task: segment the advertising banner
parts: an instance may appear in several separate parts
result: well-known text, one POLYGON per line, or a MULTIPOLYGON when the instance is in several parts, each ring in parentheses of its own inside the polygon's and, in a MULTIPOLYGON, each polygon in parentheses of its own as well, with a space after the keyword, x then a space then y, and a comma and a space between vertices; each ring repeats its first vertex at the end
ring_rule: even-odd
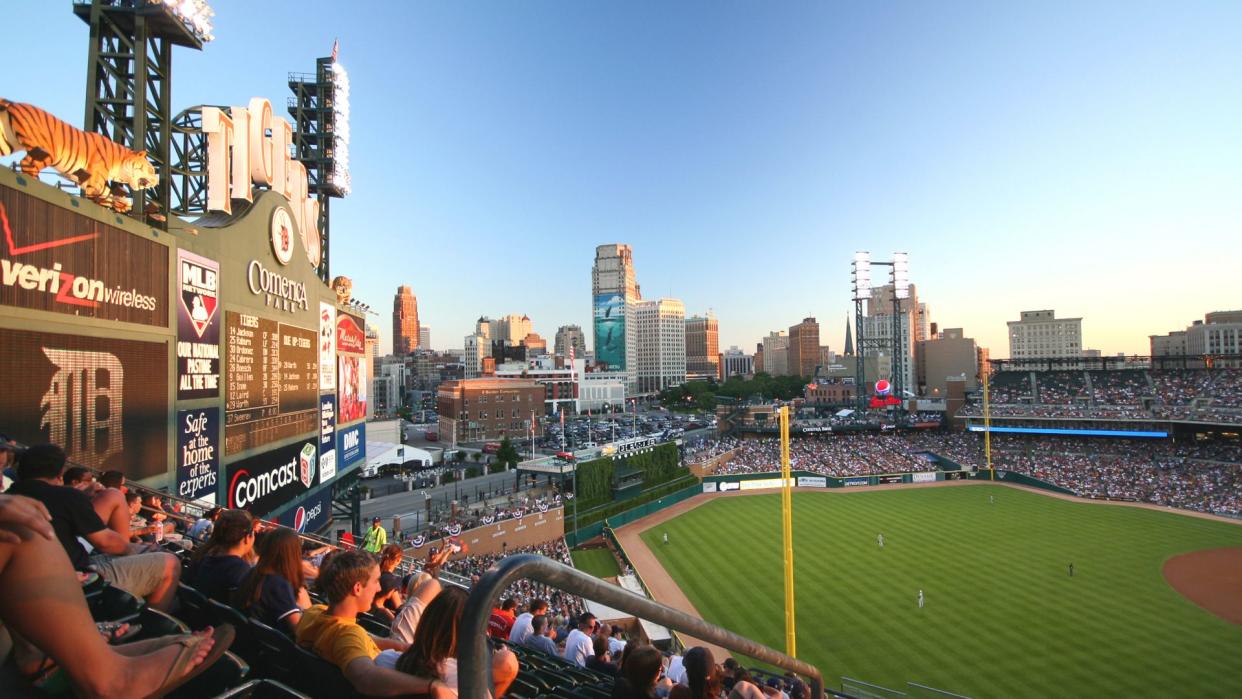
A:
POLYGON ((331 304, 321 301, 320 306, 318 355, 319 361, 319 390, 335 390, 336 352, 336 308, 331 304))
POLYGON ((365 441, 365 424, 360 424, 355 426, 339 430, 339 447, 338 466, 342 469, 354 466, 366 458, 365 441))
POLYGON ((904 482, 901 474, 887 474, 883 475, 877 476, 877 482, 880 484, 895 484, 904 482))
POLYGON ((703 493, 717 493, 717 484, 714 482, 703 482, 703 493))
POLYGON ((912 474, 912 482, 918 483, 929 482, 936 482, 936 474, 933 472, 917 472, 912 474))
POLYGON ((339 360, 339 422, 346 423, 365 418, 367 411, 367 388, 366 365, 364 358, 360 356, 340 355, 339 360))
POLYGON ((865 486, 869 484, 869 479, 864 477, 862 478, 848 478, 843 480, 843 486, 848 487, 865 486))
POLYGON ((610 369, 622 370, 626 368, 625 346, 626 342, 625 312, 626 308, 624 297, 619 294, 599 294, 594 296, 594 320, 595 358, 597 362, 606 362, 610 369))
POLYGON ((184 400, 218 397, 220 376, 219 266, 217 262, 180 249, 178 253, 177 340, 177 400, 184 400))
POLYGON ((281 515, 277 520, 280 524, 293 529, 300 533, 315 533, 326 527, 331 519, 331 488, 324 488, 281 515))
POLYGON ((342 353, 365 354, 365 339, 364 324, 362 320, 343 313, 338 313, 336 339, 337 351, 342 353))
POLYGON ((218 407, 177 411, 177 495, 183 499, 192 500, 208 497, 215 505, 220 461, 220 412, 218 407))
POLYGON ((282 505, 303 495, 316 484, 317 456, 314 439, 296 442, 231 464, 227 467, 227 507, 245 509, 261 517, 266 515, 282 505))
POLYGON ((739 490, 739 483, 735 482, 720 482, 718 485, 720 491, 722 492, 739 490))
MULTIPOLYGON (((742 481, 740 483, 740 490, 750 490, 772 488, 780 488, 783 484, 783 480, 779 478, 761 479, 742 481)), ((795 487, 796 485, 793 478, 789 478, 790 487, 795 487)))
POLYGON ((797 477, 797 487, 809 487, 826 488, 828 485, 826 477, 816 477, 797 477))
POLYGON ((319 459, 320 483, 328 483, 336 474, 336 398, 333 394, 329 396, 320 396, 320 426, 319 459))
POLYGON ((168 473, 168 341, 148 342, 7 329, 0 329, 0 347, 3 353, 0 370, 0 428, 12 438, 28 444, 55 443, 64 448, 70 460, 101 470, 119 470, 132 480, 168 473))
POLYGON ((0 227, 4 232, 0 245, 0 305, 165 328, 168 322, 168 247, 5 186, 0 186, 0 227))

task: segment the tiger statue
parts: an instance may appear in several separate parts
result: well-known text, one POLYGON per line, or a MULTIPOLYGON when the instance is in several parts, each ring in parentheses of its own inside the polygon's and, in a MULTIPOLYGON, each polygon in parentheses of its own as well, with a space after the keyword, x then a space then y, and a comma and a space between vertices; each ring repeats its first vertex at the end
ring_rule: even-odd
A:
POLYGON ((97 203, 123 213, 133 207, 119 185, 127 185, 133 190, 145 189, 158 184, 158 177, 144 151, 135 152, 108 139, 98 133, 82 131, 32 105, 0 99, 0 156, 6 156, 18 151, 25 151, 26 155, 19 163, 20 170, 29 177, 36 177, 49 165, 81 187, 84 195, 97 203))
POLYGON ((338 303, 343 304, 347 304, 350 302, 352 293, 352 280, 344 276, 336 276, 331 283, 331 287, 335 292, 338 299, 338 303))

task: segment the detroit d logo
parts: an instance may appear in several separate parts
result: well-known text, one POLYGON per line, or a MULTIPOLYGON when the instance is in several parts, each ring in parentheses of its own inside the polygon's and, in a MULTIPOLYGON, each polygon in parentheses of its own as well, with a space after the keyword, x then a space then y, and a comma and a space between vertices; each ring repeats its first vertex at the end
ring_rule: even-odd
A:
POLYGON ((300 479, 305 488, 309 488, 313 486, 316 473, 316 450, 314 445, 308 443, 302 448, 299 459, 299 473, 300 479))

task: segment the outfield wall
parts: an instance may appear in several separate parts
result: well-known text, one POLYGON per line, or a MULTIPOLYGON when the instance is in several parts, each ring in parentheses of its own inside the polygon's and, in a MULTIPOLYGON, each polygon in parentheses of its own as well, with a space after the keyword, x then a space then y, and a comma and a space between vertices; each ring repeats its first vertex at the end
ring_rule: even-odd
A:
MULTIPOLYGON (((927 483, 950 480, 961 480, 968 478, 968 473, 961 471, 933 471, 840 477, 830 476, 803 470, 795 470, 790 472, 794 487, 815 488, 836 488, 913 483, 927 483)), ((708 493, 782 487, 779 471, 770 472, 707 476, 703 482, 703 492, 708 493)))

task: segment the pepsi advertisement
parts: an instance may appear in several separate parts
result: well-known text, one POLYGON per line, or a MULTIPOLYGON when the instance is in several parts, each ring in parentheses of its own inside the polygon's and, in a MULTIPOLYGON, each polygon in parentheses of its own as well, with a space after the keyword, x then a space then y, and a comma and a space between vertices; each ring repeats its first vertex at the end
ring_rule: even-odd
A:
POLYGON ((365 423, 339 430, 337 466, 343 471, 348 468, 355 466, 365 459, 365 445, 366 441, 365 434, 365 423))
POLYGON ((282 447, 230 464, 227 469, 227 507, 247 510, 262 517, 283 505, 302 496, 317 484, 318 460, 314 438, 282 447))
POLYGON ((278 519, 279 523, 295 530, 299 533, 314 533, 320 531, 328 525, 331 519, 331 488, 324 488, 295 507, 282 514, 278 519))

